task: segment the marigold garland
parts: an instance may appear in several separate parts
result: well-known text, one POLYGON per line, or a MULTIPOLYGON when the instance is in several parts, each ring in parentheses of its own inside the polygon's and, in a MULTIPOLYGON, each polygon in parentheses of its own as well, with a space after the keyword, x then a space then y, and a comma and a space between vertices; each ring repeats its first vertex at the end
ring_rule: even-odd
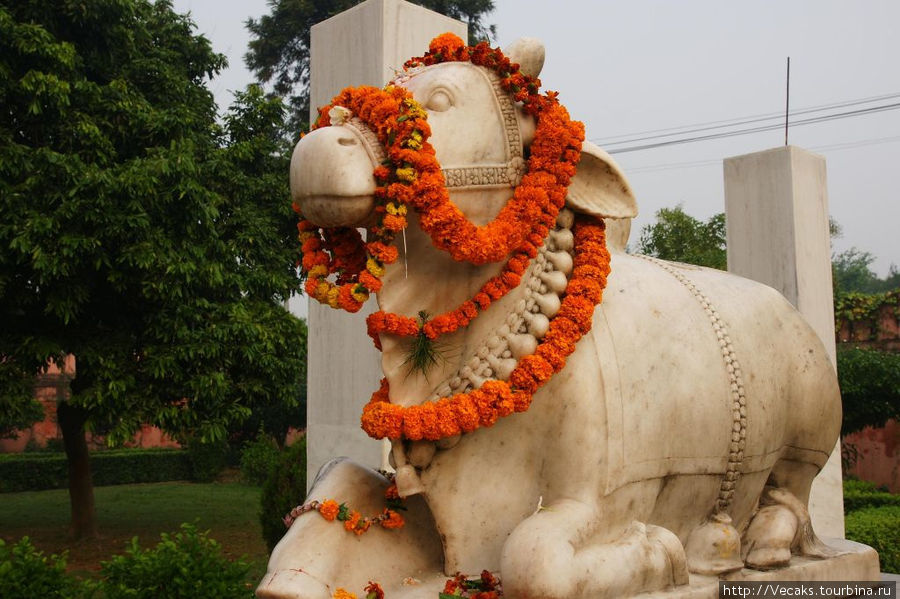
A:
MULTIPOLYGON (((477 315, 521 283, 521 278, 565 203, 566 192, 578 162, 584 134, 583 125, 572 120, 553 92, 539 94, 539 79, 525 75, 499 51, 483 43, 470 48, 452 33, 435 37, 425 56, 407 61, 407 68, 464 60, 493 70, 500 76, 500 85, 536 119, 536 133, 531 145, 527 171, 508 202, 493 221, 481 227, 473 225, 450 200, 433 147, 427 142, 430 134, 426 113, 404 89, 389 85, 383 91, 372 88, 346 88, 321 110, 317 126, 325 126, 335 115, 352 114, 371 128, 387 151, 388 163, 375 169, 377 224, 369 229, 371 241, 365 244, 356 229, 339 228, 325 232, 303 218, 298 226, 303 247, 302 269, 307 276, 306 291, 318 300, 355 313, 371 292, 379 292, 384 268, 398 258, 393 236, 406 227, 407 205, 419 212, 420 223, 436 247, 450 253, 457 260, 480 264, 509 258, 501 273, 485 283, 474 297, 452 310, 427 320, 378 311, 367 319, 367 328, 380 350, 379 335, 419 336, 430 341, 468 325, 477 315)), ((535 353, 521 359, 506 381, 490 380, 476 390, 406 408, 390 403, 388 384, 384 380, 362 412, 362 427, 373 438, 435 440, 492 425, 502 416, 527 410, 537 389, 562 368, 581 336, 590 330, 594 308, 600 301, 610 267, 603 222, 580 217, 575 228, 576 247, 575 266, 559 310, 535 353)), ((344 525, 354 531, 367 525, 350 514, 344 525)))
MULTIPOLYGON (((439 599, 452 599, 457 597, 467 599, 500 599, 504 596, 500 579, 484 569, 479 577, 470 578, 460 572, 446 581, 443 589, 439 594, 439 599)), ((364 599, 385 599, 385 593, 377 582, 369 581, 364 590, 366 594, 364 599)), ((342 588, 338 588, 333 595, 333 599, 356 599, 356 595, 342 588)))
POLYGON ((565 365, 566 359, 574 350, 577 342, 591 328, 594 309, 600 303, 610 269, 610 256, 605 243, 605 223, 592 217, 577 216, 574 229, 575 247, 574 268, 559 310, 550 323, 549 329, 534 353, 521 359, 510 375, 508 381, 489 380, 478 389, 422 404, 405 407, 390 402, 388 381, 384 379, 363 410, 362 427, 372 438, 435 440, 493 425, 498 418, 527 410, 535 392, 565 365))
POLYGON ((307 277, 306 292, 320 301, 355 313, 371 292, 379 292, 385 265, 396 261, 398 251, 390 245, 395 234, 406 227, 406 205, 414 207, 420 213, 420 224, 438 248, 447 251, 457 260, 480 264, 499 261, 513 254, 500 274, 488 281, 474 298, 420 326, 414 318, 380 312, 368 317, 368 330, 378 348, 380 332, 405 336, 422 334, 431 339, 467 326, 476 315, 519 284, 521 276, 565 201, 566 190, 579 159, 584 133, 582 124, 571 120, 554 93, 539 94, 539 79, 524 74, 499 51, 483 43, 469 48, 457 36, 448 33, 434 38, 426 55, 406 62, 406 67, 427 66, 442 62, 465 61, 497 71, 502 89, 512 94, 537 121, 527 172, 509 200, 493 222, 478 228, 451 201, 433 148, 427 141, 430 134, 426 113, 404 89, 389 85, 384 91, 366 87, 345 89, 327 106, 320 109, 319 127, 328 124, 335 105, 346 108, 372 128, 386 149, 392 167, 379 166, 374 173, 378 187, 375 194, 379 224, 369 230, 376 240, 364 245, 356 229, 342 229, 334 240, 324 239, 315 226, 303 219, 298 226, 303 247, 302 268, 307 277), (337 274, 335 283, 328 282, 326 276, 337 274))
POLYGON ((446 582, 443 592, 439 594, 439 599, 449 599, 455 597, 459 597, 471 599, 500 599, 503 595, 501 584, 499 579, 486 570, 483 570, 480 576, 475 578, 469 578, 462 574, 458 573, 446 582))
POLYGON ((344 529, 357 535, 361 535, 374 525, 379 525, 386 529, 394 529, 401 528, 406 523, 397 510, 405 510, 402 498, 400 498, 396 485, 392 483, 385 491, 385 497, 387 506, 382 513, 371 517, 362 517, 358 511, 350 509, 345 503, 339 504, 330 498, 323 501, 314 500, 294 508, 283 519, 286 527, 290 527, 299 516, 310 511, 317 511, 325 520, 331 522, 336 521, 343 522, 344 529))

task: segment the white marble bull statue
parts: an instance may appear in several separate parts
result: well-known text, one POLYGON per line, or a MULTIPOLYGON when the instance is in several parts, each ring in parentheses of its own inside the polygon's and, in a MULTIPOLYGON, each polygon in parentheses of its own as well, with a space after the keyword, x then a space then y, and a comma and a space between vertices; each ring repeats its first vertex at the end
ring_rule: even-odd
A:
MULTIPOLYGON (((806 508, 811 484, 835 445, 842 417, 835 371, 817 335, 783 297, 769 287, 719 271, 627 254, 623 250, 636 204, 626 179, 610 156, 587 142, 568 193, 567 207, 519 286, 445 341, 452 350, 425 375, 408 372, 403 340, 382 334, 383 368, 393 402, 409 404, 433 400, 504 376, 504 362, 528 351, 542 335, 540 314, 553 315, 561 292, 555 281, 571 272, 572 216, 581 213, 606 219, 612 259, 607 288, 593 318, 593 327, 578 343, 563 369, 535 394, 529 410, 500 419, 494 426, 440 441, 394 442, 394 462, 413 466, 417 476, 397 483, 407 502, 406 525, 398 530, 373 529, 358 537, 314 514, 299 517, 273 552, 258 598, 327 599, 340 587, 359 593, 369 580, 381 583, 389 598, 436 597, 448 575, 486 570, 499 574, 506 597, 559 599, 619 597, 685 585, 690 573, 720 577, 741 568, 772 569, 787 565, 793 553, 823 557, 830 550, 813 535, 806 508)), ((536 125, 510 97, 499 90, 494 73, 469 63, 453 62, 415 69, 398 80, 428 112, 434 146, 454 202, 476 225, 490 221, 507 201, 515 181, 485 180, 484 171, 526 159, 536 125)), ((298 143, 291 169, 292 192, 305 217, 323 226, 359 226, 371 212, 375 147, 352 126, 329 126, 314 131, 298 143)), ((398 261, 388 267, 378 299, 381 310, 414 316, 421 310, 437 315, 470 298, 501 266, 457 262, 434 246, 412 218, 398 261)), ((345 460, 328 464, 316 479, 308 500, 338 499, 364 513, 379 513, 388 481, 380 474, 345 460)), ((543 62, 543 47, 533 40, 515 44, 509 57, 535 76, 543 62)))

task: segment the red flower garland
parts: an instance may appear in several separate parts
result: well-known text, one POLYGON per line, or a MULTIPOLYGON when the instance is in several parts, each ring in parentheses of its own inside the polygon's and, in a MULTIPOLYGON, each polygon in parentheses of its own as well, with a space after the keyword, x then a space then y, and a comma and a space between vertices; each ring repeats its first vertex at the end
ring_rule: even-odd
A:
POLYGON ((577 342, 591 327, 594 308, 600 303, 610 269, 610 256, 605 244, 605 223, 579 215, 574 229, 575 245, 574 269, 559 311, 551 321, 549 329, 534 353, 521 359, 506 381, 488 380, 479 389, 430 402, 404 407, 390 402, 388 382, 383 379, 379 390, 373 394, 362 415, 362 428, 373 438, 421 440, 435 440, 493 425, 498 418, 527 410, 535 392, 565 365, 566 359, 574 350, 577 342))

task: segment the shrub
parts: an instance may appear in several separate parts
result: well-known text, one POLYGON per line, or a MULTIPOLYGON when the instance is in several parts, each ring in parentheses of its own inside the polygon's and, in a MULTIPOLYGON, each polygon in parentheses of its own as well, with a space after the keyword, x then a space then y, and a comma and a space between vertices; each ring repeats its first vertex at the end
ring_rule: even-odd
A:
POLYGON ((241 452, 240 467, 243 480, 248 483, 259 486, 263 485, 278 461, 280 454, 278 447, 274 439, 264 434, 260 434, 256 439, 246 444, 241 452))
MULTIPOLYGON (((94 452, 90 456, 93 482, 96 486, 181 480, 189 480, 193 477, 188 452, 182 450, 158 449, 124 449, 94 452)), ((0 492, 13 492, 62 488, 67 486, 67 462, 65 454, 59 453, 36 452, 25 454, 0 454, 0 492)))
POLYGON ((900 572, 900 505, 889 505, 887 506, 866 508, 851 512, 845 518, 846 538, 871 546, 879 553, 882 572, 900 572))
POLYGON ((250 565, 241 560, 231 562, 224 556, 220 545, 205 532, 198 532, 192 524, 182 524, 180 532, 171 535, 163 533, 159 544, 153 549, 141 550, 136 537, 132 539, 131 544, 124 555, 116 556, 109 561, 102 563, 99 586, 105 599, 180 599, 186 597, 194 599, 253 599, 253 584, 247 580, 250 565))
POLYGON ((30 539, 26 536, 14 545, 8 545, 0 538, 0 597, 42 597, 72 598, 81 596, 85 591, 84 585, 76 579, 66 574, 66 556, 53 555, 46 557, 31 544, 30 539))
POLYGON ((225 469, 228 459, 228 447, 225 442, 209 443, 203 443, 198 441, 189 443, 188 450, 191 464, 192 480, 199 482, 212 482, 225 469))
POLYGON ((306 495, 306 438, 304 437, 281 452, 277 463, 264 484, 262 489, 260 519, 263 535, 270 552, 285 533, 285 527, 282 518, 294 507, 303 502, 306 495))
POLYGON ((882 488, 878 488, 871 482, 856 480, 848 480, 844 482, 844 510, 845 514, 862 509, 873 507, 892 506, 900 506, 900 495, 896 495, 886 491, 882 488))

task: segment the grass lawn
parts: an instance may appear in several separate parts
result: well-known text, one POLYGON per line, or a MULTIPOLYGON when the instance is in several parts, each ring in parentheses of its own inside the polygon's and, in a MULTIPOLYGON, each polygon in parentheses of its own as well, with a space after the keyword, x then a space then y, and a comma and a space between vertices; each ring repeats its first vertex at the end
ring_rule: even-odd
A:
POLYGON ((268 556, 258 520, 260 488, 234 482, 203 484, 172 482, 164 483, 95 487, 95 501, 100 539, 74 542, 69 539, 68 529, 70 508, 67 490, 55 490, 0 494, 0 536, 9 543, 27 535, 36 547, 48 554, 68 551, 69 570, 91 572, 98 570, 101 562, 125 551, 132 537, 138 536, 142 548, 156 546, 160 533, 177 531, 181 522, 195 522, 200 530, 210 530, 210 536, 219 542, 228 556, 234 558, 244 555, 254 564, 253 573, 262 576, 268 556))

